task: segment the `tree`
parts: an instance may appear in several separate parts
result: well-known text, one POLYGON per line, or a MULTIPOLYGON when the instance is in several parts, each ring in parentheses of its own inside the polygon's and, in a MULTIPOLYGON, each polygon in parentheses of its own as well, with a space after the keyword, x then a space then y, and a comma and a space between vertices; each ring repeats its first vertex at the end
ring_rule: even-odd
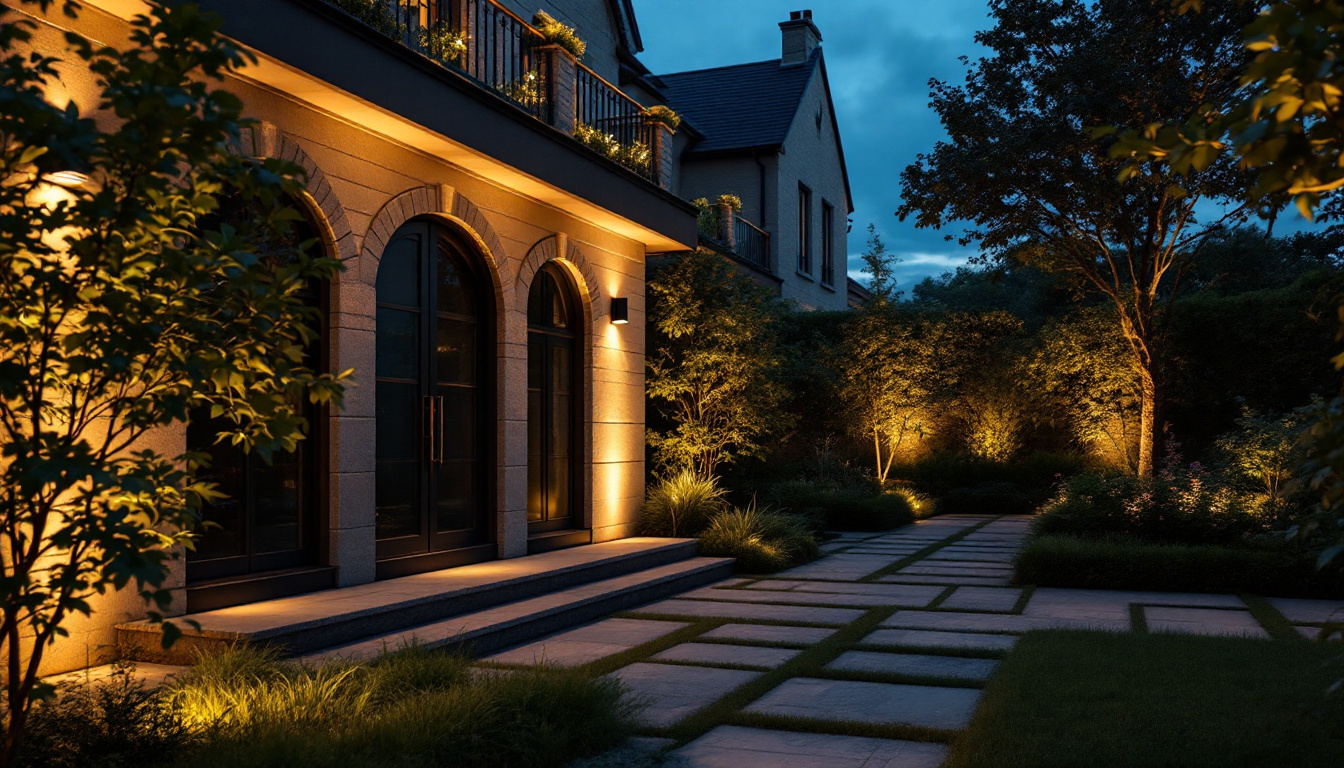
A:
MULTIPOLYGON (((314 373, 303 361, 311 317, 296 294, 310 281, 331 278, 338 264, 285 245, 289 221, 297 217, 286 201, 302 189, 299 167, 276 160, 252 161, 223 150, 247 129, 237 97, 215 87, 227 73, 250 59, 216 35, 218 23, 191 5, 158 7, 133 22, 129 47, 116 51, 69 33, 67 57, 92 73, 100 90, 100 102, 56 107, 44 99, 47 84, 58 79, 58 58, 24 50, 33 26, 0 7, 0 295, 0 641, 4 658, 5 743, 0 766, 15 764, 31 700, 51 692, 37 680, 43 654, 71 614, 90 614, 90 596, 134 584, 154 620, 163 620, 171 562, 190 544, 200 506, 220 494, 193 476, 204 454, 163 455, 144 440, 154 432, 182 424, 191 412, 205 411, 229 425, 218 437, 266 457, 295 448, 306 426, 292 404, 305 395, 316 402, 339 403, 342 377, 314 373)), ((169 623, 164 643, 178 635, 169 623)))
MULTIPOLYGON (((1224 1, 1197 20, 1175 13, 1164 0, 1019 0, 991 0, 996 27, 975 37, 991 54, 970 66, 964 86, 932 81, 932 103, 950 137, 902 171, 901 220, 914 215, 919 227, 939 227, 954 221, 972 222, 961 242, 979 244, 984 261, 1012 260, 1047 271, 1068 273, 1105 298, 1114 310, 1116 332, 1125 339, 1141 392, 1138 472, 1150 476, 1163 387, 1158 367, 1163 339, 1162 310, 1192 255, 1218 224, 1200 225, 1195 208, 1202 200, 1240 198, 1248 181, 1230 162, 1215 162, 1176 185, 1165 174, 1149 169, 1118 178, 1123 161, 1108 154, 1115 137, 1095 134, 1092 129, 1120 124, 1137 128, 1156 122, 1186 119, 1206 103, 1224 103, 1234 92, 1244 59, 1238 31, 1255 15, 1251 6, 1224 1)), ((1237 221, 1249 212, 1239 205, 1223 221, 1237 221)))
POLYGON ((788 426, 788 417, 780 407, 786 395, 777 375, 782 363, 771 324, 783 306, 713 252, 700 250, 678 254, 652 272, 648 281, 649 309, 649 340, 647 392, 668 429, 647 431, 656 464, 670 474, 689 467, 705 478, 713 477, 720 465, 765 452, 764 441, 788 426))
POLYGON ((875 224, 870 223, 867 229, 869 237, 867 242, 868 248, 861 256, 865 266, 863 272, 871 276, 868 290, 873 300, 880 302, 890 302, 899 300, 902 294, 897 288, 897 280, 895 276, 895 268, 900 260, 898 256, 889 252, 876 229, 875 224))

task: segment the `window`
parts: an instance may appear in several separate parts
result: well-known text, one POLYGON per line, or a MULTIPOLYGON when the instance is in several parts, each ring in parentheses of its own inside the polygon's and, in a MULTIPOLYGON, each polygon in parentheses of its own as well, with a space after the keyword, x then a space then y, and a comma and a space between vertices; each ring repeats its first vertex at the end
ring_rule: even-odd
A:
POLYGON ((800 184, 799 191, 798 230, 798 261, 797 270, 804 274, 810 275, 812 271, 811 232, 812 228, 811 215, 811 191, 805 186, 800 184))
POLYGON ((826 285, 834 285, 834 244, 833 229, 834 207, 823 200, 821 228, 822 245, 821 254, 821 282, 826 285))

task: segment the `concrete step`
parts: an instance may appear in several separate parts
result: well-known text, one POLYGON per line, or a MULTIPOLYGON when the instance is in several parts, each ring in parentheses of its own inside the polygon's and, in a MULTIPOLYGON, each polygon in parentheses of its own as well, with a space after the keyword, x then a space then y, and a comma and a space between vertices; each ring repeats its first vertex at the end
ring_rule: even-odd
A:
POLYGON ((118 625, 118 644, 144 661, 171 663, 191 663, 199 653, 214 654, 237 642, 263 643, 281 648, 287 654, 300 655, 445 619, 683 561, 696 557, 696 540, 637 537, 511 559, 495 561, 190 614, 172 619, 184 635, 167 653, 161 649, 162 628, 144 621, 118 625))
POLYGON ((369 659, 387 650, 395 650, 413 643, 426 648, 461 647, 474 656, 488 654, 602 617, 613 612, 637 606, 728 578, 733 570, 733 559, 703 557, 661 566, 415 627, 407 630, 381 635, 303 655, 304 660, 369 659))

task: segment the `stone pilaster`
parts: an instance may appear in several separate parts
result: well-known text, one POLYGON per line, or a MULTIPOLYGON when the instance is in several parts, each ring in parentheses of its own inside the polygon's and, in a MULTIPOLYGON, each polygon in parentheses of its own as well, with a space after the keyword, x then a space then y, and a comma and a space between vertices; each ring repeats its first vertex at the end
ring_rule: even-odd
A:
POLYGON ((650 125, 652 158, 652 166, 655 176, 654 181, 665 190, 672 191, 674 154, 673 141, 674 132, 669 126, 661 122, 651 121, 650 125))
POLYGON ((577 125, 577 60, 569 51, 557 45, 548 45, 537 48, 537 52, 544 63, 547 82, 549 106, 547 118, 551 125, 567 135, 573 135, 577 125))
POLYGON ((717 204, 719 212, 720 229, 719 238, 722 244, 735 253, 737 249, 735 233, 735 213, 731 204, 721 202, 717 204))

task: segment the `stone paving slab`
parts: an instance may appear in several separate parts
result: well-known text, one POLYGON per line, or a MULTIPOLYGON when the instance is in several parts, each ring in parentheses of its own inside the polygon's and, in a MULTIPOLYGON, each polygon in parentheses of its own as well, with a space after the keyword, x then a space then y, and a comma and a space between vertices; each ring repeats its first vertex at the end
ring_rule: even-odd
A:
POLYGON ((949 747, 939 744, 861 737, 779 731, 721 725, 674 753, 687 768, 937 768, 947 756, 949 747))
POLYGON ((935 584, 948 586, 959 585, 984 586, 1010 586, 1010 581, 1006 578, 994 578, 974 576, 954 576, 923 574, 907 574, 902 573, 878 578, 880 583, 935 584))
POLYGON ((1269 598, 1268 602, 1283 614, 1292 623, 1321 624, 1328 622, 1344 622, 1344 601, 1283 598, 1269 598))
POLYGON ((849 594, 825 594, 790 590, 784 591, 758 590, 721 590, 703 589, 680 594, 678 598, 766 604, 815 604, 820 606, 835 605, 864 607, 906 605, 913 605, 910 601, 875 595, 849 594))
POLYGON ((796 592, 879 596, 893 600, 895 604, 919 607, 926 605, 942 593, 944 588, 936 586, 868 583, 822 582, 795 581, 782 583, 787 584, 790 591, 796 592))
POLYGON ((847 651, 828 664, 826 668, 858 672, 873 672, 939 678, 955 678, 973 680, 987 680, 999 663, 995 660, 944 656, 863 651, 847 651))
POLYGON ((866 636, 859 644, 867 646, 968 649, 997 651, 1010 649, 1016 642, 1018 638, 1012 635, 996 634, 985 634, 939 631, 892 629, 879 629, 866 636))
POLYGON ((725 624, 700 636, 701 639, 734 640, 784 644, 804 647, 815 644, 834 634, 835 630, 822 628, 743 624, 725 624))
POLYGON ((1041 629, 1080 629, 1100 631, 1130 631, 1130 623, 1127 617, 1124 621, 1032 617, 1015 615, 945 611, 899 611, 882 622, 881 626, 894 628, 1015 633, 1041 629))
POLYGON ((988 564, 936 564, 921 560, 921 564, 908 566, 902 569, 897 573, 908 574, 964 576, 997 578, 1010 575, 1013 569, 1009 566, 992 566, 988 564))
POLYGON ((734 689, 757 677, 761 673, 748 671, 639 662, 622 668, 610 674, 625 685, 633 696, 648 703, 639 719, 645 725, 655 727, 671 726, 722 697, 734 689))
POLYGON ((953 562, 960 563, 986 563, 1011 564, 1014 558, 1013 554, 986 554, 982 553, 950 552, 946 550, 939 550, 922 561, 930 564, 935 563, 953 562))
POLYGON ((845 581, 857 580, 884 567, 892 562, 892 558, 881 555, 852 555, 841 553, 828 556, 804 565, 783 571, 780 575, 786 578, 800 578, 845 581))
POLYGON ((682 600, 674 598, 644 606, 633 611, 635 613, 656 614, 708 618, 754 619, 796 623, 810 623, 839 626, 850 623, 864 614, 863 610, 836 608, 788 606, 780 605, 717 602, 700 600, 682 600))
POLYGON ((939 606, 949 609, 993 611, 1007 611, 1014 608, 1021 596, 1023 590, 1019 588, 1007 588, 964 586, 958 588, 948 599, 943 601, 939 606))
POLYGON ((975 689, 802 678, 793 678, 779 685, 742 711, 749 713, 820 720, 845 721, 949 729, 964 728, 969 722, 981 692, 975 689))
POLYGON ((715 643, 701 643, 691 642, 677 645, 651 657, 656 661, 669 661, 746 666, 770 669, 776 668, 799 654, 800 650, 794 650, 715 643))
POLYGON ((544 663, 567 667, 578 666, 616 654, 671 633, 688 625, 676 622, 615 618, 599 621, 489 656, 484 660, 510 664, 531 665, 544 663))
POLYGON ((1269 634, 1254 618, 1249 611, 1201 608, 1183 608, 1156 606, 1144 606, 1144 613, 1149 630, 1187 634, 1253 637, 1269 639, 1269 634))

